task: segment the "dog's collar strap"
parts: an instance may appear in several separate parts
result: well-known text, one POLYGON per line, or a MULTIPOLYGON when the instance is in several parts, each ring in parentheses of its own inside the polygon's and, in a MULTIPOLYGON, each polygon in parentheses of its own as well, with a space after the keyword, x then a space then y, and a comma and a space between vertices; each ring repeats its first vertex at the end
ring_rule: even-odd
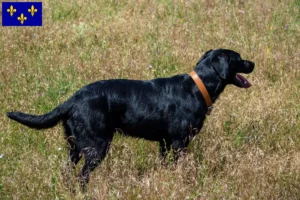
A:
POLYGON ((213 108, 211 99, 209 94, 205 86, 200 78, 195 71, 190 72, 189 74, 196 84, 203 96, 205 100, 206 104, 208 108, 208 109, 206 114, 209 115, 211 113, 212 109, 213 108))

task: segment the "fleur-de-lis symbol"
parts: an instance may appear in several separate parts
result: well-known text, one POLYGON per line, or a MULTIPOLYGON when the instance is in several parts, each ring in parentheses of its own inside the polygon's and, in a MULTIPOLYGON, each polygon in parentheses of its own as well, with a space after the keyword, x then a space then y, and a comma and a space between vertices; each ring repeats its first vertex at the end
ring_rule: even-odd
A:
POLYGON ((36 10, 33 4, 29 10, 28 8, 28 12, 30 12, 33 17, 36 11, 37 13, 37 8, 36 10))
POLYGON ((16 12, 16 9, 11 5, 9 9, 7 9, 7 12, 11 13, 10 14, 10 16, 13 16, 14 12, 16 12))
POLYGON ((21 16, 17 18, 20 22, 22 25, 26 19, 27 21, 27 17, 25 17, 23 13, 20 15, 21 16))

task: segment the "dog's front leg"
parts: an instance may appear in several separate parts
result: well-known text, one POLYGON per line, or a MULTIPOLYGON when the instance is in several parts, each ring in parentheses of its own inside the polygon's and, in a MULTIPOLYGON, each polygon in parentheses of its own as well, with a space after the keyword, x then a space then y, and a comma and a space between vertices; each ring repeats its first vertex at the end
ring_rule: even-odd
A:
POLYGON ((174 160, 176 164, 178 160, 181 157, 185 156, 187 153, 187 147, 189 143, 189 140, 187 139, 179 139, 177 140, 173 140, 172 143, 172 147, 174 156, 174 160))
POLYGON ((161 159, 161 165, 163 166, 167 166, 167 156, 171 149, 171 142, 168 140, 163 139, 163 141, 162 139, 159 143, 159 148, 161 159))

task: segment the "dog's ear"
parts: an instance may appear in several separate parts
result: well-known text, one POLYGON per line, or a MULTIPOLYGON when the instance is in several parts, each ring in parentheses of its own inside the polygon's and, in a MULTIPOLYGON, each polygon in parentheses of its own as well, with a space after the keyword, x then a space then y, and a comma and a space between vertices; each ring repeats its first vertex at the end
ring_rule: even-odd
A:
POLYGON ((212 50, 213 52, 212 48, 211 50, 207 51, 199 60, 196 65, 197 65, 203 60, 208 57, 208 52, 209 54, 212 50))
POLYGON ((217 52, 212 56, 211 61, 211 63, 215 70, 223 79, 227 79, 229 74, 229 58, 227 54, 223 52, 217 52))

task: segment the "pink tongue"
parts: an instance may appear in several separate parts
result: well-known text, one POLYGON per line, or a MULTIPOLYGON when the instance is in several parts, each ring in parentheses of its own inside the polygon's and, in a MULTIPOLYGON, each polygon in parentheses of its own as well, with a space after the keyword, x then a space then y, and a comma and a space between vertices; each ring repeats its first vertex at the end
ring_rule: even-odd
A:
POLYGON ((239 74, 236 74, 236 78, 240 83, 242 87, 247 88, 251 87, 251 84, 250 83, 246 78, 239 74))

